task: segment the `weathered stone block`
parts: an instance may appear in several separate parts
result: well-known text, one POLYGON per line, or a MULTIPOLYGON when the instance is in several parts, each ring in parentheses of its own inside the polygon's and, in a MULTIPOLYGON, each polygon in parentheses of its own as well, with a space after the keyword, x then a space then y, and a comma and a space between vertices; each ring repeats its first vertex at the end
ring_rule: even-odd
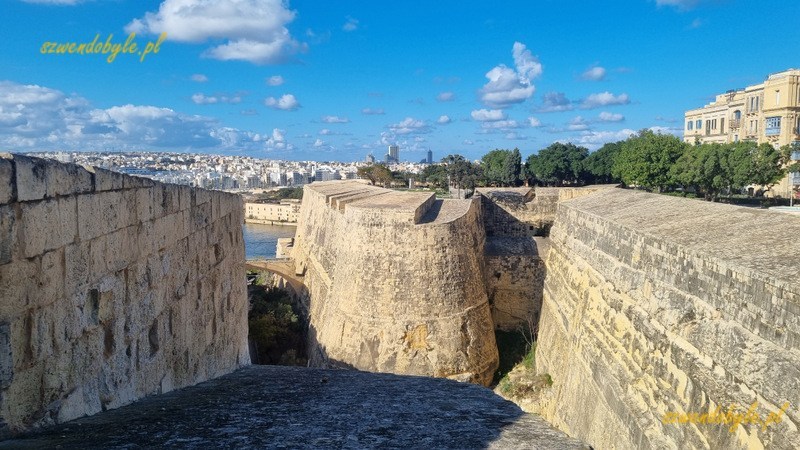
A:
POLYGON ((125 175, 120 173, 97 167, 93 167, 95 180, 95 191, 98 192, 123 189, 125 175))
POLYGON ((123 175, 123 188, 128 189, 148 187, 154 186, 157 183, 148 178, 128 175, 123 175))
POLYGON ((0 205, 0 265, 6 264, 12 261, 15 243, 17 242, 16 237, 17 234, 15 225, 16 217, 16 213, 14 207, 11 205, 0 205))
POLYGON ((83 167, 78 165, 60 163, 48 160, 46 166, 46 186, 47 184, 46 196, 51 197, 62 196, 76 194, 89 193, 93 191, 92 174, 83 167))
POLYGON ((57 300, 63 296, 63 291, 65 283, 64 250, 64 246, 46 253, 41 256, 40 269, 38 276, 38 288, 36 292, 31 295, 35 298, 33 304, 40 306, 47 305, 57 300))
POLYGON ((131 198, 129 193, 118 191, 110 191, 87 195, 78 196, 78 211, 79 235, 82 240, 88 240, 134 224, 136 220, 136 203, 131 198))
POLYGON ((22 155, 14 155, 13 158, 16 174, 17 201, 24 201, 39 200, 44 198, 47 193, 47 172, 46 168, 47 164, 45 160, 38 158, 34 158, 22 155))
POLYGON ((0 205, 9 203, 15 200, 15 191, 14 168, 11 160, 0 156, 0 205))
POLYGON ((75 197, 65 197, 35 202, 28 202, 21 204, 19 226, 21 227, 22 241, 25 257, 30 258, 61 246, 74 242, 77 235, 77 228, 76 201, 75 197))

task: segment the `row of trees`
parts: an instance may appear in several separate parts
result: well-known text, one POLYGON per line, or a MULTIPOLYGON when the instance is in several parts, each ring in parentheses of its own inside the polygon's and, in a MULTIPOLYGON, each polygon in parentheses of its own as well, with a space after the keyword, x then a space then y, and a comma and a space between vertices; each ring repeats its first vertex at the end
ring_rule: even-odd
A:
MULTIPOLYGON (((594 152, 571 143, 555 143, 527 157, 523 164, 519 149, 495 149, 484 155, 479 162, 472 162, 459 155, 449 155, 442 159, 442 164, 427 166, 418 176, 419 180, 439 189, 455 188, 470 189, 480 186, 502 186, 541 185, 554 186, 617 183, 658 192, 680 189, 696 192, 714 201, 723 193, 736 193, 751 185, 769 187, 780 180, 789 171, 800 171, 800 165, 791 163, 791 146, 776 149, 769 144, 757 144, 749 141, 726 144, 686 144, 674 135, 656 133, 650 130, 643 130, 625 140, 607 144, 594 152)), ((379 164, 359 169, 359 174, 379 184, 386 184, 403 177, 379 164)))

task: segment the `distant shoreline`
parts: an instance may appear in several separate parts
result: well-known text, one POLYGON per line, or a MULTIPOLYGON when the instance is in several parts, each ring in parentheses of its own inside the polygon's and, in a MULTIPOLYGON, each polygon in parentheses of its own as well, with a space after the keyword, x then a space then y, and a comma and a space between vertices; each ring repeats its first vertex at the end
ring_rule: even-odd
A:
POLYGON ((261 219, 253 219, 245 218, 245 223, 248 224, 272 225, 281 226, 292 226, 296 227, 298 222, 277 221, 261 219))

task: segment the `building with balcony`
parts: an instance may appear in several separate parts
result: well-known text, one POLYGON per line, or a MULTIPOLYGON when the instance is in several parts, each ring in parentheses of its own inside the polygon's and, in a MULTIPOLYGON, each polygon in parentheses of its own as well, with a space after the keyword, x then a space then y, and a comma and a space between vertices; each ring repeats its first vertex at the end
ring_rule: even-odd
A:
MULTIPOLYGON (((684 141, 690 143, 730 143, 745 140, 760 143, 769 143, 778 148, 788 144, 800 145, 800 69, 791 69, 769 75, 763 83, 729 91, 716 96, 715 100, 701 108, 686 111, 684 125, 684 141)), ((787 195, 789 187, 788 176, 775 189, 776 195, 787 195)))
POLYGON ((762 143, 770 143, 777 147, 789 144, 800 145, 800 69, 791 69, 769 75, 763 83, 717 95, 715 101, 701 108, 690 110, 685 113, 684 132, 684 141, 691 143, 728 143, 746 140, 762 143))

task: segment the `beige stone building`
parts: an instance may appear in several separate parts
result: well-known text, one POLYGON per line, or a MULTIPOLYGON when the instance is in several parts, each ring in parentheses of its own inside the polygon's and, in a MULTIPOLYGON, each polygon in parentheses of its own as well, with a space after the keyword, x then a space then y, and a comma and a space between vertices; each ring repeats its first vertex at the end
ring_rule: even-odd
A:
MULTIPOLYGON (((685 113, 684 130, 684 141, 688 143, 731 143, 745 140, 760 143, 769 143, 778 148, 788 144, 800 146, 800 69, 791 69, 769 75, 763 83, 717 95, 715 100, 701 108, 690 110, 685 113)), ((789 197, 791 192, 789 176, 772 188, 770 195, 789 197)))
POLYGON ((769 76, 763 83, 717 95, 715 101, 701 108, 690 110, 685 113, 684 141, 691 143, 728 143, 746 140, 762 143, 770 143, 777 147, 794 143, 800 145, 800 69, 790 69, 769 76))
POLYGON ((279 204, 269 203, 245 203, 245 221, 249 223, 279 224, 286 223, 296 224, 298 219, 300 208, 300 200, 289 199, 281 200, 279 204))

